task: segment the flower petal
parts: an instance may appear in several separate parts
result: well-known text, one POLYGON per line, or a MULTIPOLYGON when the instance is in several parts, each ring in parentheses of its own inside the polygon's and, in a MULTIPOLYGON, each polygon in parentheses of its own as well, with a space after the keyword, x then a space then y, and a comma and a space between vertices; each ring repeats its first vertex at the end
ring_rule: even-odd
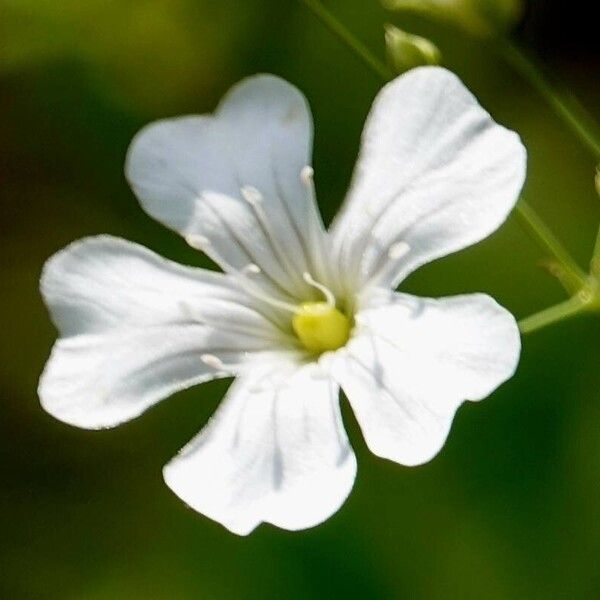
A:
POLYGON ((515 372, 520 352, 520 339, 517 325, 511 314, 486 295, 477 294, 432 300, 390 293, 390 301, 386 305, 364 311, 357 316, 358 331, 345 350, 330 357, 329 369, 348 397, 369 447, 375 454, 406 465, 416 465, 430 460, 441 448, 447 436, 455 412, 463 400, 483 399, 515 372))
POLYGON ((149 214, 182 234, 193 245, 200 247, 225 270, 241 269, 252 263, 260 266, 265 284, 279 295, 297 297, 311 290, 301 276, 305 270, 320 276, 319 254, 316 249, 323 241, 324 231, 315 201, 310 173, 312 137, 312 120, 306 100, 296 88, 275 76, 261 75, 243 80, 228 93, 214 115, 194 116, 163 120, 147 126, 133 140, 127 157, 126 174, 143 207, 149 214))
POLYGON ((282 334, 264 317, 250 306, 238 301, 239 293, 229 282, 226 276, 198 269, 186 268, 161 258, 141 246, 106 236, 76 242, 55 255, 46 263, 41 281, 41 289, 52 316, 62 335, 55 345, 40 381, 39 394, 44 408, 58 419, 81 427, 96 428, 113 426, 136 416, 161 399, 177 391, 222 374, 213 361, 203 362, 203 354, 215 355, 227 365, 226 372, 234 371, 255 353, 271 352, 282 334))
POLYGON ((262 370, 236 380, 210 424, 164 468, 165 481, 178 496, 194 509, 219 522, 237 534, 246 535, 262 522, 269 522, 284 529, 295 530, 311 527, 325 520, 340 507, 352 488, 356 470, 356 461, 344 430, 339 407, 337 386, 312 363, 291 372, 284 366, 262 370))
POLYGON ((421 265, 480 241, 499 227, 515 204, 524 181, 526 169, 526 152, 516 134, 496 124, 455 75, 440 67, 422 67, 413 70, 385 86, 376 99, 364 129, 361 152, 350 191, 343 210, 332 227, 335 251, 341 272, 353 273, 349 285, 354 286, 374 277, 379 285, 393 287, 421 265), (407 251, 397 251, 400 243, 407 251))

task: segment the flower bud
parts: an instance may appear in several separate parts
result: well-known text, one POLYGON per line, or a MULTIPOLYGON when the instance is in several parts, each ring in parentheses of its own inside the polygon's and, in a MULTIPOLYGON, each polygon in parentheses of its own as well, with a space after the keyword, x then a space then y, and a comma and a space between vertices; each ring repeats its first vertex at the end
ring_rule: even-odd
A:
POLYGON ((596 190, 599 196, 600 196, 600 165, 599 165, 596 170, 595 179, 595 184, 596 190))
POLYGON ((503 33, 517 23, 523 12, 523 0, 381 0, 384 7, 393 10, 405 10, 421 13, 434 18, 442 19, 453 22, 472 34, 484 37, 498 35, 503 33))
POLYGON ((385 35, 386 49, 389 62, 396 73, 400 74, 418 66, 439 64, 441 60, 441 54, 436 45, 426 38, 411 34, 404 31, 393 25, 387 24, 385 27, 385 35))

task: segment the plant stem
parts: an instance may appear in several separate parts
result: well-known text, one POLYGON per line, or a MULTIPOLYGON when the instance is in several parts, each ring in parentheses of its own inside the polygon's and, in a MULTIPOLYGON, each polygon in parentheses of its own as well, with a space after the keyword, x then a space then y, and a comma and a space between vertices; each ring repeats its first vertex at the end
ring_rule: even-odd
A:
POLYGON ((599 227, 596 238, 593 252, 592 257, 600 259, 600 227, 599 227))
POLYGON ((330 12, 327 10, 319 0, 298 0, 304 5, 333 33, 361 59, 371 70, 385 81, 388 81, 392 76, 390 69, 380 60, 357 38, 330 12))
POLYGON ((534 239, 539 245, 550 253, 561 265, 582 287, 586 285, 587 281, 586 273, 580 268, 574 259, 549 228, 541 219, 529 204, 522 200, 516 205, 517 213, 522 220, 523 224, 527 226, 534 239))
POLYGON ((599 228, 597 234, 594 248, 590 265, 591 273, 600 281, 600 226, 599 228))
POLYGON ((551 85, 543 74, 543 69, 516 44, 505 38, 500 40, 499 48, 504 57, 546 100, 558 116, 565 121, 579 138, 593 153, 596 158, 600 158, 600 128, 595 120, 577 98, 568 91, 555 85, 551 85))
POLYGON ((518 323, 521 333, 526 334, 533 332, 549 325, 574 316, 582 311, 586 303, 577 294, 567 300, 534 314, 519 321, 518 323))

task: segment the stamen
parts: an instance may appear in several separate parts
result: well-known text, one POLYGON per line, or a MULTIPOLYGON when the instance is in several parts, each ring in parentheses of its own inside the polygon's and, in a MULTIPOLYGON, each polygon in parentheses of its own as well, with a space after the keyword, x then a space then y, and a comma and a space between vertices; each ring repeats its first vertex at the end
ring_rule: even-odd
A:
POLYGON ((383 263, 373 274, 369 279, 369 285, 377 285, 384 279, 390 275, 390 272, 397 268, 396 261, 407 255, 411 249, 410 245, 404 241, 400 241, 391 245, 388 250, 387 255, 388 260, 383 263))
POLYGON ((302 168, 300 175, 301 180, 304 185, 308 186, 312 186, 314 174, 314 170, 311 166, 307 165, 302 168))
POLYGON ((250 185, 245 185, 239 189, 243 198, 250 205, 259 224, 267 240, 283 268, 287 273, 297 277, 297 266, 292 263, 285 248, 281 244, 277 236, 277 232, 273 230, 272 226, 263 206, 264 202, 264 197, 258 189, 250 185))
MULTIPOLYGON (((260 290, 248 280, 248 275, 256 275, 263 272, 257 264, 250 263, 239 270, 233 267, 219 255, 214 251, 214 247, 208 238, 202 235, 194 234, 190 234, 185 237, 188 244, 194 248, 212 256, 223 268, 223 269, 231 274, 238 276, 238 280, 247 293, 256 298, 265 302, 270 305, 297 315, 298 309, 295 305, 269 297, 260 290)), ((254 200, 256 197, 251 190, 253 190, 260 196, 259 191, 247 186, 244 188, 254 200)), ((211 355, 203 355, 209 357, 209 361, 211 355)))
POLYGON ((397 260, 405 256, 410 250, 409 244, 404 241, 400 241, 395 243, 389 248, 388 253, 388 257, 393 260, 397 260))
POLYGON ((256 264, 252 263, 251 263, 247 265, 241 270, 242 273, 247 274, 257 274, 261 273, 261 269, 256 264))
POLYGON ((305 282, 319 290, 324 296, 327 304, 330 308, 334 308, 336 304, 335 296, 326 286, 314 280, 308 272, 303 272, 303 278, 305 282))
POLYGON ((225 272, 234 273, 238 270, 230 264, 215 248, 208 237, 198 234, 192 234, 185 235, 185 240, 191 247, 204 253, 217 263, 225 272))
POLYGON ((248 276, 261 273, 261 268, 254 264, 249 264, 237 273, 240 275, 238 281, 246 292, 253 297, 266 303, 276 308, 278 308, 298 315, 299 309, 296 305, 274 298, 272 298, 266 294, 251 281, 248 276))
POLYGON ((212 354, 201 354, 200 359, 203 363, 212 368, 219 371, 224 371, 225 367, 224 363, 216 356, 212 354))
POLYGON ((211 246, 211 242, 206 236, 195 234, 188 234, 185 238, 186 242, 193 248, 200 251, 204 252, 211 246))
POLYGON ((249 185, 245 185, 240 190, 244 199, 250 204, 254 206, 263 202, 263 197, 259 190, 254 187, 249 185))
POLYGON ((228 365, 223 362, 220 358, 215 355, 206 353, 200 356, 200 360, 209 367, 213 369, 215 377, 225 377, 230 376, 236 372, 239 368, 239 364, 235 365, 232 364, 228 365))
POLYGON ((305 193, 308 201, 312 206, 314 218, 309 217, 307 223, 302 222, 304 240, 302 240, 303 236, 298 233, 304 248, 306 259, 306 268, 310 269, 320 277, 336 283, 339 290, 342 286, 339 278, 340 274, 335 271, 328 262, 319 259, 320 256, 325 256, 327 249, 327 244, 325 238, 322 234, 324 227, 320 215, 320 211, 316 201, 316 191, 314 181, 314 171, 313 167, 309 165, 305 165, 300 171, 299 178, 305 189, 305 193))

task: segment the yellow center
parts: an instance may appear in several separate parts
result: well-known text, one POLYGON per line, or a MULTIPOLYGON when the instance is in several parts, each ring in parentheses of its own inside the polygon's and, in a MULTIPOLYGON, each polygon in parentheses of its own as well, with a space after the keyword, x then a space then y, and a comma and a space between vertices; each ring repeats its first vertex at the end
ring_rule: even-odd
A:
POLYGON ((293 329, 305 348, 311 352, 319 354, 325 352, 335 350, 345 345, 349 338, 351 327, 351 320, 336 308, 325 302, 307 302, 300 305, 298 311, 294 316, 292 322, 293 329))

